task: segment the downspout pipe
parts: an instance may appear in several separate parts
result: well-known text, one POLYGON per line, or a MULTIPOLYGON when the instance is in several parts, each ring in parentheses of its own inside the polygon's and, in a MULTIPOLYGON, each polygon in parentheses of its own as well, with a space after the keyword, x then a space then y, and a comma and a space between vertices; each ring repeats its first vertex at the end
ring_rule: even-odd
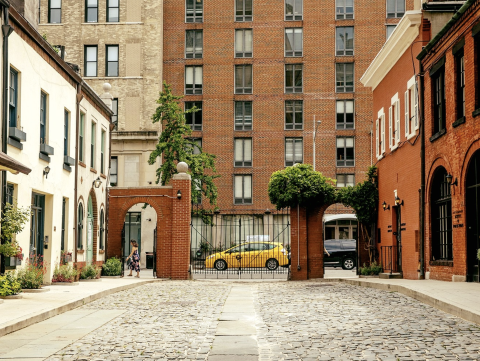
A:
POLYGON ((82 86, 79 82, 77 85, 76 104, 76 117, 75 148, 75 175, 74 198, 75 198, 74 205, 74 231, 75 229, 74 238, 74 243, 75 262, 77 262, 77 255, 78 231, 78 183, 79 179, 78 174, 79 150, 79 142, 80 108, 80 103, 83 98, 82 91, 82 86))
MULTIPOLYGON (((2 115, 2 152, 7 154, 8 123, 8 82, 9 68, 8 37, 13 32, 13 28, 9 24, 9 7, 2 2, 3 10, 3 23, 2 27, 3 41, 3 79, 2 86, 3 84, 2 104, 3 108, 2 115)), ((7 172, 2 170, 1 179, 1 189, 2 193, 1 200, 1 213, 3 216, 7 198, 7 172)), ((5 258, 2 253, 0 260, 0 274, 5 274, 5 258)), ((4 243, 3 238, 0 243, 4 243)))
POLYGON ((419 65, 419 88, 417 92, 419 97, 420 113, 420 133, 421 147, 420 151, 421 163, 421 177, 420 200, 420 223, 419 227, 420 235, 420 266, 419 279, 425 279, 425 273, 424 267, 425 263, 425 221, 425 126, 424 113, 425 115, 424 106, 424 71, 422 62, 420 60, 419 65))

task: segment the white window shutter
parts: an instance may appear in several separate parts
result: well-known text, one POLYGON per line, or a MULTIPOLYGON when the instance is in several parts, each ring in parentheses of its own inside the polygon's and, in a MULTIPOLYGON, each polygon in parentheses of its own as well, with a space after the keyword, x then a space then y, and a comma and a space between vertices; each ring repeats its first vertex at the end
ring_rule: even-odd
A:
POLYGON ((408 90, 405 92, 405 130, 405 136, 408 137, 410 133, 410 121, 409 102, 409 94, 410 90, 406 89, 408 90))
POLYGON ((414 98, 414 127, 415 131, 419 129, 419 124, 418 105, 418 98, 417 83, 415 82, 414 86, 414 90, 413 94, 414 98))
POLYGON ((393 145, 392 139, 393 141, 393 126, 392 111, 392 107, 390 107, 389 110, 389 148, 392 149, 393 145))
POLYGON ((382 156, 385 152, 385 114, 382 114, 381 119, 381 154, 382 156))
POLYGON ((380 151, 379 136, 379 119, 377 119, 376 122, 376 153, 377 159, 380 155, 380 151))
POLYGON ((400 141, 400 100, 398 100, 396 101, 395 110, 395 147, 397 147, 400 141))

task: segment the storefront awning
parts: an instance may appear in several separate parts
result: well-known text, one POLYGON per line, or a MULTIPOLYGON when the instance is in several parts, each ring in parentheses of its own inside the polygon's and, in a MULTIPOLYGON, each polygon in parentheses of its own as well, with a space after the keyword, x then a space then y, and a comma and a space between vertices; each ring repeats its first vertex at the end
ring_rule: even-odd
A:
POLYGON ((341 220, 357 220, 356 215, 354 214, 326 214, 328 215, 324 215, 323 220, 324 223, 332 221, 341 220))
POLYGON ((28 175, 31 171, 31 169, 30 169, 6 154, 2 152, 0 152, 0 171, 8 171, 14 174, 22 173, 28 175))

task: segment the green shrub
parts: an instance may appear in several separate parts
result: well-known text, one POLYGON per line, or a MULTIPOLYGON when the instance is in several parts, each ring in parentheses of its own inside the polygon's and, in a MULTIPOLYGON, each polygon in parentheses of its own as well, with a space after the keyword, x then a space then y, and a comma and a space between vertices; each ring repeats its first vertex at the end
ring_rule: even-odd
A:
POLYGON ((368 266, 367 267, 364 262, 364 267, 362 267, 360 268, 360 272, 361 274, 366 276, 369 275, 377 275, 382 272, 383 269, 381 265, 374 261, 368 266))
POLYGON ((18 273, 18 279, 21 284, 23 289, 38 289, 42 287, 43 283, 44 275, 46 272, 46 267, 43 261, 36 257, 32 257, 28 259, 28 260, 24 268, 20 269, 18 273))
POLYGON ((117 276, 121 275, 122 271, 122 263, 120 259, 116 257, 112 257, 107 260, 102 266, 102 275, 107 276, 117 276))
POLYGON ((96 279, 98 276, 98 272, 96 267, 92 265, 86 265, 81 271, 80 275, 80 279, 96 279))
POLYGON ((13 272, 7 272, 4 276, 0 276, 0 296, 7 296, 19 294, 21 291, 22 293, 22 288, 21 284, 13 272))
POLYGON ((52 280, 53 283, 60 282, 68 282, 72 283, 77 275, 77 270, 76 270, 70 265, 60 265, 55 268, 52 280))

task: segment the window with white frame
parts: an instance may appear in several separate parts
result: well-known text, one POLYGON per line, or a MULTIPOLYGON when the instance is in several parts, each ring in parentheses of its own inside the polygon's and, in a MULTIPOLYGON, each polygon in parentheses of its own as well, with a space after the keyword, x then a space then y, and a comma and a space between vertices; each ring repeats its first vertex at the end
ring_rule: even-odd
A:
POLYGON ((391 100, 391 106, 389 109, 389 147, 392 151, 398 147, 400 140, 400 101, 398 97, 398 92, 391 100))
POLYGON ((345 56, 354 55, 354 29, 353 25, 348 27, 336 27, 336 56, 345 56))
POLYGON ((91 135, 90 154, 90 166, 93 170, 94 169, 96 164, 95 160, 96 156, 96 123, 94 122, 92 122, 91 127, 91 135))
POLYGON ((235 94, 251 94, 252 92, 253 77, 252 70, 252 64, 246 64, 242 65, 235 65, 235 94))
POLYGON ((418 119, 418 110, 417 87, 415 76, 408 81, 407 85, 407 89, 404 96, 405 127, 405 135, 407 139, 409 139, 414 136, 419 128, 418 119))
POLYGON ((252 167, 252 138, 236 138, 234 141, 234 167, 252 167))
POLYGON ((203 22, 203 0, 186 0, 186 21, 187 23, 198 22, 203 22))
POLYGON ((234 175, 234 204, 252 204, 252 175, 234 175))
POLYGON ((290 20, 302 20, 303 16, 303 0, 285 0, 285 20, 289 21, 290 20))
POLYGON ((378 113, 378 115, 376 121, 375 131, 376 141, 376 155, 377 159, 380 159, 383 155, 385 151, 385 119, 384 108, 382 108, 378 113))
POLYGON ((253 36, 252 29, 235 29, 235 57, 240 58, 245 58, 253 56, 253 36))
POLYGON ((235 21, 243 22, 248 21, 252 21, 253 17, 253 0, 235 0, 235 21))
POLYGON ((185 51, 185 58, 202 58, 203 54, 203 30, 186 30, 185 51))
POLYGON ((386 39, 388 40, 390 36, 391 36, 395 29, 397 25, 386 25, 386 39))
POLYGON ((354 100, 336 100, 336 129, 354 129, 354 100))
POLYGON ((188 96, 188 94, 202 94, 203 86, 203 70, 202 66, 185 66, 185 92, 188 96))
POLYGON ((336 93, 354 92, 354 63, 336 63, 336 93))
POLYGON ((303 28, 286 28, 285 31, 285 57, 299 57, 303 56, 303 28))
POLYGON ((336 0, 336 18, 337 20, 348 19, 353 19, 354 17, 354 0, 336 0))
POLYGON ((339 188, 350 186, 352 186, 352 188, 355 184, 355 175, 353 174, 337 174, 337 181, 336 186, 339 188))
POLYGON ((292 166, 298 163, 303 163, 303 138, 285 138, 285 166, 292 166))
POLYGON ((117 156, 113 156, 111 157, 110 170, 110 185, 113 186, 117 186, 118 178, 118 158, 117 156))
POLYGON ((336 142, 337 162, 337 167, 351 167, 355 165, 354 146, 354 137, 337 137, 336 142))
POLYGON ((387 8, 387 18, 402 18, 405 12, 405 0, 387 0, 386 6, 387 8))
POLYGON ((252 130, 252 101, 235 101, 235 130, 252 130))

